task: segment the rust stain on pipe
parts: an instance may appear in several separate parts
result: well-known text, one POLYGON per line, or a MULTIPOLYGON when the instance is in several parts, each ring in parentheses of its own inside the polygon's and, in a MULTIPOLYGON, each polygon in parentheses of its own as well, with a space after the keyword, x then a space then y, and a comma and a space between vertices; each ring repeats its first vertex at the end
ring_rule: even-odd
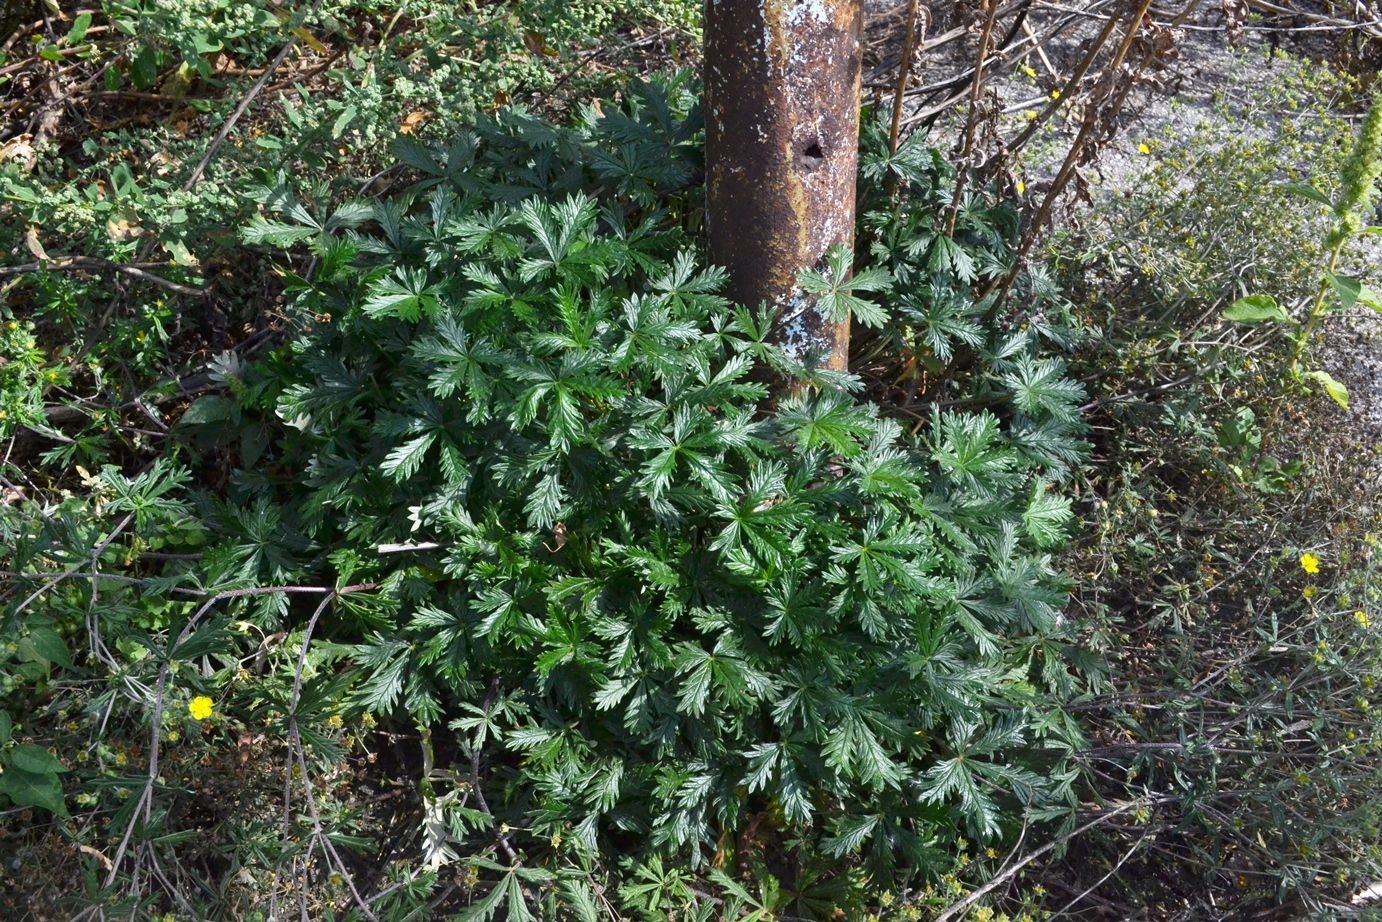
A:
POLYGON ((845 370, 848 359, 849 323, 828 324, 795 283, 800 269, 821 266, 824 253, 836 243, 852 247, 855 213, 861 50, 862 0, 707 0, 705 11, 705 91, 708 229, 711 260, 729 270, 731 298, 751 306, 765 303, 779 308, 775 340, 799 359, 816 350, 830 369, 845 370))

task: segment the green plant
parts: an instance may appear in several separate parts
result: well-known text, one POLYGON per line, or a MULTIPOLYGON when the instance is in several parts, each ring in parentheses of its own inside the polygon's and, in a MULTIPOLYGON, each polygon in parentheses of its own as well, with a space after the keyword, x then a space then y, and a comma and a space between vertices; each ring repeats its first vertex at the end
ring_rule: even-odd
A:
MULTIPOLYGON (((1028 737, 1071 732, 1042 716, 1038 687, 1067 688, 1055 588, 1041 548, 1058 542, 1068 512, 1037 471, 1060 460, 1029 460, 993 413, 935 413, 916 451, 901 440, 899 427, 788 361, 764 340, 772 319, 723 302, 716 271, 700 269, 682 224, 695 205, 682 188, 695 166, 695 118, 684 119, 688 98, 676 84, 671 99, 644 87, 623 108, 564 131, 512 114, 433 152, 405 140, 399 152, 425 179, 404 197, 365 208, 348 202, 318 219, 279 186, 264 196, 274 211, 245 230, 249 243, 308 243, 321 269, 293 287, 297 317, 330 318, 294 345, 307 378, 286 380, 275 410, 288 423, 281 464, 306 471, 306 493, 283 513, 351 575, 381 585, 370 639, 357 649, 356 705, 384 716, 401 709, 424 727, 448 720, 464 766, 438 815, 432 849, 461 855, 492 849, 544 862, 610 850, 704 863, 713 851, 766 861, 744 832, 785 843, 799 900, 812 877, 835 877, 826 861, 862 851, 879 874, 934 865, 927 841, 957 826, 985 839, 1002 833, 1005 810, 1034 809, 1062 791, 1022 756, 1028 737), (802 387, 769 405, 760 372, 803 374, 802 387)), ((994 360, 1013 371, 1017 428, 1070 418, 1078 394, 1024 336, 994 360)))
MULTIPOLYGON (((1377 190, 1377 181, 1382 172, 1382 93, 1373 99, 1342 168, 1340 189, 1333 201, 1309 185, 1290 185, 1289 191, 1331 208, 1333 222, 1325 240, 1326 262, 1304 319, 1297 324, 1285 308, 1269 294, 1249 295, 1234 302, 1223 314, 1226 319, 1248 323, 1271 322, 1290 327, 1293 344, 1287 369, 1292 376, 1315 381, 1341 406, 1348 407, 1348 392, 1344 385, 1322 369, 1301 370, 1302 359, 1327 313, 1347 310, 1358 303, 1382 313, 1382 297, 1360 279, 1338 274, 1342 253, 1363 231, 1362 216, 1373 208, 1377 190)), ((1380 228, 1368 228, 1372 232, 1382 232, 1380 228)))

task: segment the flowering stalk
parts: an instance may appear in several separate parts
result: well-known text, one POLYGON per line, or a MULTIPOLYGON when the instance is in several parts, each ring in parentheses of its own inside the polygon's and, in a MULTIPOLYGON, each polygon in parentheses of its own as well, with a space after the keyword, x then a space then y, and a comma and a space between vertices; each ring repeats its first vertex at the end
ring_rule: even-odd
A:
POLYGON ((1357 236, 1363 227, 1362 212, 1372 204, 1378 178, 1382 173, 1382 93, 1378 93, 1374 98, 1361 126, 1357 139, 1342 169, 1342 186, 1333 207, 1335 222, 1325 241, 1329 257, 1327 271, 1320 281, 1314 302, 1297 338, 1290 367, 1293 374, 1297 373, 1304 349, 1313 336, 1326 312, 1327 300, 1344 247, 1357 236))

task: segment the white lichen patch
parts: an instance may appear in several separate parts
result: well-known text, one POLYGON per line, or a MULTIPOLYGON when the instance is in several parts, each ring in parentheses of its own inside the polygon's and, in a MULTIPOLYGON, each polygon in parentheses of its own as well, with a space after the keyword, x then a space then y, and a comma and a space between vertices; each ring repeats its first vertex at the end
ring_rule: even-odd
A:
POLYGON ((824 23, 830 21, 830 12, 824 0, 800 0, 787 12, 787 23, 794 27, 808 21, 824 23))
POLYGON ((790 297, 780 309, 780 315, 783 319, 778 343, 789 358, 802 365, 813 352, 819 357, 828 357, 834 346, 833 341, 820 329, 814 329, 807 321, 808 312, 815 311, 814 304, 801 289, 794 289, 790 297))

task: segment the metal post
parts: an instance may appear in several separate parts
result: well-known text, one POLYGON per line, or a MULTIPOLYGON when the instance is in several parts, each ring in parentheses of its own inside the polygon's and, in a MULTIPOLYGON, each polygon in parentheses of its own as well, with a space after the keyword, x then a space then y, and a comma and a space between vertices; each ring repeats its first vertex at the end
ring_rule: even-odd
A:
POLYGON ((776 341, 799 359, 817 351, 824 365, 839 371, 847 368, 849 325, 827 323, 795 283, 801 268, 817 267, 832 244, 853 245, 860 89, 862 0, 706 0, 704 23, 708 234, 711 260, 729 270, 731 298, 751 306, 776 306, 781 323, 774 333, 776 341))

